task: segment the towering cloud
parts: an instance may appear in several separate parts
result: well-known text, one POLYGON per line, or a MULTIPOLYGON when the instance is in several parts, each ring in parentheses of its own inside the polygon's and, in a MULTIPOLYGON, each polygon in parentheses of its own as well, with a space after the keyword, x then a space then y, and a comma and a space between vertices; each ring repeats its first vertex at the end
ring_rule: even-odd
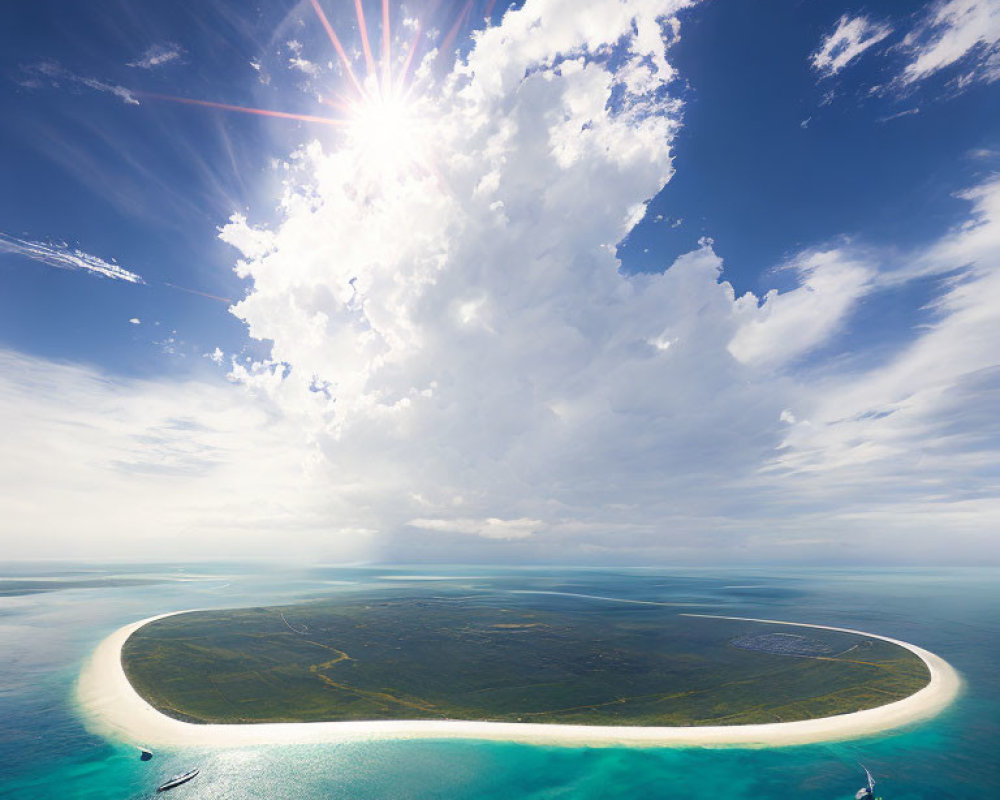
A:
MULTIPOLYGON (((802 514, 828 514, 835 493, 813 473, 857 468, 858 509, 880 505, 862 485, 900 473, 900 465, 880 456, 879 371, 834 376, 805 357, 833 341, 863 297, 909 280, 892 261, 848 246, 803 253, 790 262, 798 285, 787 292, 737 298, 720 276, 722 265, 708 242, 655 275, 621 274, 614 246, 643 215, 644 205, 672 176, 671 143, 681 118, 664 45, 679 34, 676 2, 579 3, 543 0, 507 14, 502 24, 480 33, 466 60, 415 100, 403 132, 310 145, 290 159, 280 226, 264 231, 235 216, 221 235, 243 251, 239 272, 253 279, 253 292, 234 309, 254 337, 274 343, 270 359, 234 369, 233 376, 313 432, 339 508, 354 527, 403 532, 400 536, 521 540, 545 547, 608 548, 607 531, 629 532, 614 547, 742 547, 766 525, 773 529, 767 545, 780 548, 802 514), (858 408, 859 428, 834 419, 831 383, 849 385, 877 407, 858 408)), ((921 275, 964 268, 966 263, 939 257, 921 275)), ((847 527, 832 524, 823 542, 840 541, 847 527)), ((918 425, 898 434, 912 443, 922 434, 918 425)), ((903 491, 891 507, 909 516, 903 491)), ((883 37, 867 26, 858 42, 883 37)))

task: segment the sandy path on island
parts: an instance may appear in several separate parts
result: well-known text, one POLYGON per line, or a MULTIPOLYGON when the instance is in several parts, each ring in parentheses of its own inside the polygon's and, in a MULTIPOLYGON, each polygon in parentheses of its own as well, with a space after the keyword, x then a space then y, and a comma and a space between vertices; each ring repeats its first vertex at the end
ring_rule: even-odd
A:
POLYGON ((196 724, 178 721, 159 712, 139 696, 127 679, 121 663, 121 649, 130 635, 147 623, 174 614, 163 614, 123 626, 101 642, 85 665, 78 681, 76 697, 89 729, 111 739, 154 746, 195 746, 232 747, 252 745, 339 742, 373 739, 473 739, 576 746, 786 746, 867 736, 931 717, 946 707, 957 696, 962 682, 954 669, 939 656, 909 643, 861 631, 835 627, 749 618, 691 614, 698 617, 738 620, 829 630, 862 635, 902 646, 922 659, 931 673, 928 685, 907 698, 873 709, 813 720, 749 725, 681 727, 601 726, 438 720, 233 724, 196 724))

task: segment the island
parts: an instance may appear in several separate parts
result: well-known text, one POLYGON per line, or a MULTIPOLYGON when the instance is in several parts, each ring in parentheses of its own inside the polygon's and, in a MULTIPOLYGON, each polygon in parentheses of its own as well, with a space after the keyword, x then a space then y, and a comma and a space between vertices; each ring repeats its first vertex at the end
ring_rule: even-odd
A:
POLYGON ((959 680, 945 661, 912 645, 859 631, 788 622, 686 614, 654 606, 553 602, 493 595, 469 597, 391 594, 290 605, 178 613, 125 627, 104 643, 81 677, 80 700, 106 734, 174 744, 327 741, 358 735, 481 738, 584 743, 771 744, 842 738, 897 726, 936 712, 954 697, 959 680))
POLYGON ((203 723, 241 723, 403 719, 454 719, 599 725, 729 725, 811 719, 876 707, 911 695, 929 683, 929 671, 921 659, 905 648, 877 639, 828 630, 792 631, 761 623, 682 616, 656 608, 580 605, 575 610, 540 606, 518 607, 495 597, 471 602, 458 598, 407 597, 351 603, 331 601, 292 606, 197 612, 157 620, 131 634, 121 653, 126 675, 142 697, 163 713, 181 720, 203 723))

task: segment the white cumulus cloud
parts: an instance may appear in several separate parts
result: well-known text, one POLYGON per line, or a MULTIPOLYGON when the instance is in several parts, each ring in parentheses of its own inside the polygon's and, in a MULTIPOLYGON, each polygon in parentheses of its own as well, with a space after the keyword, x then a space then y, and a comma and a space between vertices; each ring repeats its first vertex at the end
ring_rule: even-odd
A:
POLYGON ((681 120, 666 43, 681 34, 672 0, 581 3, 577 0, 530 0, 476 37, 471 51, 443 81, 420 83, 404 123, 366 138, 349 131, 309 144, 288 158, 277 223, 265 229, 236 214, 220 235, 241 251, 237 271, 253 283, 234 311, 254 338, 271 343, 269 358, 233 363, 229 385, 107 381, 92 373, 11 356, 0 372, 0 412, 20 423, 2 462, 50 493, 12 491, 2 510, 15 527, 59 538, 52 492, 64 495, 76 521, 123 531, 141 509, 176 541, 238 536, 276 552, 300 540, 311 549, 358 547, 372 557, 474 560, 484 552, 563 561, 754 559, 939 557, 984 553, 980 521, 1000 518, 996 400, 999 393, 1000 182, 983 183, 962 196, 970 210, 966 223, 913 252, 869 249, 848 240, 795 254, 781 273, 793 286, 777 293, 736 295, 709 240, 652 274, 623 275, 615 249, 673 173, 672 145, 681 120), (902 342, 872 355, 864 343, 837 360, 816 361, 809 356, 839 343, 852 313, 874 294, 889 295, 916 278, 939 282, 936 298, 902 342), (46 482, 40 477, 52 462, 67 470, 46 482), (46 437, 65 418, 73 435, 46 437))
MULTIPOLYGON (((396 549, 407 547, 407 528, 480 540, 490 532, 544 530, 545 536, 508 537, 510 546, 585 550, 661 548, 688 553, 710 546, 732 554, 745 546, 805 548, 793 527, 813 513, 826 513, 821 543, 848 535, 834 526, 822 491, 793 497, 780 482, 812 471, 796 466, 816 458, 828 469, 849 450, 879 449, 878 436, 858 444, 848 426, 837 428, 818 409, 830 391, 804 356, 835 340, 860 300, 918 276, 965 269, 966 262, 913 254, 908 267, 848 244, 803 252, 789 262, 797 284, 784 292, 738 298, 720 277, 722 264, 708 241, 656 274, 621 275, 614 248, 672 174, 671 147, 681 108, 668 92, 673 74, 663 42, 679 34, 670 17, 681 5, 668 2, 580 3, 542 0, 507 14, 502 24, 477 34, 475 46, 444 83, 414 102, 409 164, 348 136, 341 143, 309 145, 289 160, 281 223, 265 231, 236 215, 221 236, 243 250, 239 273, 253 280, 253 289, 234 309, 254 337, 272 342, 271 359, 233 369, 232 376, 311 430, 335 491, 372 514, 351 524, 390 532, 396 549), (621 39, 627 56, 615 60, 608 49, 621 39), (805 435, 820 430, 822 447, 805 435)), ((861 493, 856 514, 882 508, 874 497, 861 493)), ((883 458, 876 469, 888 481, 900 466, 883 458)), ((895 508, 909 521, 909 497, 895 508)), ((909 428, 909 447, 919 440, 920 430, 909 428)))
POLYGON ((867 265, 853 260, 850 255, 835 249, 801 254, 789 267, 797 272, 799 283, 796 289, 783 293, 770 291, 758 305, 757 298, 750 296, 740 301, 744 318, 727 348, 740 362, 774 366, 807 353, 816 346, 826 342, 858 300, 872 289, 873 270, 867 265))

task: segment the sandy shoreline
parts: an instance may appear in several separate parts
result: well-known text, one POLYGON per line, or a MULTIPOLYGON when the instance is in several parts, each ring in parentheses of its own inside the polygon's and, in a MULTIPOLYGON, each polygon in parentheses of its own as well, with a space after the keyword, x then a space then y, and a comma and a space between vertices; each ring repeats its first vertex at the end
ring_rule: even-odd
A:
POLYGON ((473 739, 574 746, 783 746, 864 737, 931 717, 949 705, 961 689, 961 681, 955 670, 939 656, 909 643, 857 630, 770 620, 710 615, 689 615, 709 618, 732 619, 830 630, 863 635, 902 646, 920 657, 930 670, 930 683, 912 696, 880 707, 821 719, 794 722, 730 726, 681 727, 597 726, 440 720, 235 724, 196 724, 179 721, 160 713, 133 690, 121 665, 121 648, 134 631, 152 621, 174 614, 163 614, 123 626, 101 642, 84 666, 77 684, 77 701, 90 730, 111 739, 154 746, 196 746, 229 747, 269 744, 296 744, 355 741, 370 739, 473 739))

